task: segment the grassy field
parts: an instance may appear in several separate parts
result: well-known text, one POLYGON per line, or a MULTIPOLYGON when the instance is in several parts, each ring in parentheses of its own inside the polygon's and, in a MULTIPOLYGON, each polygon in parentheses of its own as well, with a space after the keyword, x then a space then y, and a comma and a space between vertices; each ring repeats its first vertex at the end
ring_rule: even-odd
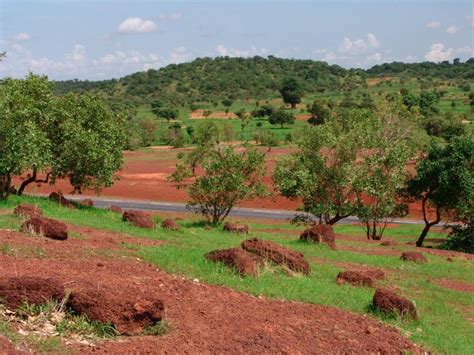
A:
MULTIPOLYGON (((297 129, 303 128, 308 124, 304 121, 298 120, 293 125, 289 125, 283 128, 270 125, 267 119, 251 119, 249 123, 242 129, 241 122, 239 119, 212 119, 212 113, 209 119, 213 121, 218 125, 223 125, 225 121, 232 126, 235 134, 235 140, 253 140, 253 136, 256 129, 267 129, 272 131, 278 138, 283 145, 288 135, 293 133, 297 129)), ((456 117, 472 121, 474 116, 470 109, 467 93, 462 91, 459 87, 453 85, 449 82, 444 82, 439 85, 430 89, 444 90, 446 92, 437 105, 441 115, 450 112, 456 117), (451 106, 454 101, 454 107, 451 106)), ((357 90, 358 94, 369 93, 377 103, 379 97, 381 98, 390 93, 399 93, 402 87, 408 89, 411 93, 418 94, 422 91, 421 86, 418 82, 412 80, 402 84, 397 80, 391 81, 382 81, 376 85, 372 85, 357 90)), ((338 104, 343 99, 344 93, 340 91, 327 91, 318 95, 307 95, 302 99, 302 103, 298 109, 293 110, 294 115, 299 115, 308 114, 306 107, 307 104, 311 104, 315 99, 331 100, 338 104)), ((243 109, 249 113, 257 108, 256 100, 247 99, 249 100, 236 100, 229 109, 229 112, 235 112, 243 109)), ((189 119, 191 112, 189 108, 180 108, 178 121, 182 124, 183 129, 189 126, 195 127, 203 120, 189 119)), ((146 118, 144 117, 156 118, 149 106, 139 106, 137 113, 137 118, 146 118)), ((158 128, 157 132, 156 145, 164 144, 161 140, 163 130, 167 129, 169 125, 165 120, 158 120, 158 128)), ((225 108, 220 102, 216 107, 210 103, 201 103, 198 108, 215 112, 224 112, 225 108)), ((278 96, 271 100, 259 100, 259 105, 269 103, 277 108, 285 103, 278 96)))
MULTIPOLYGON (((357 238, 353 240, 338 240, 339 250, 332 250, 324 246, 311 245, 298 241, 299 228, 286 224, 271 224, 251 220, 251 236, 273 241, 302 252, 311 265, 312 271, 310 275, 289 277, 278 267, 266 267, 256 279, 239 277, 229 269, 205 260, 202 255, 212 250, 237 246, 246 237, 225 233, 219 227, 208 230, 198 218, 191 216, 180 222, 182 231, 167 231, 160 228, 153 230, 144 230, 133 227, 121 221, 121 216, 108 211, 82 207, 77 210, 66 209, 42 198, 12 196, 9 200, 0 202, 0 228, 18 229, 21 221, 9 213, 19 202, 27 202, 39 205, 48 217, 53 217, 72 224, 119 232, 138 237, 168 241, 164 245, 157 247, 136 247, 139 257, 158 266, 164 270, 208 283, 230 287, 236 290, 263 297, 328 305, 378 318, 401 329, 406 336, 430 350, 447 353, 472 353, 474 349, 471 337, 473 333, 474 303, 472 295, 466 292, 456 291, 438 285, 438 280, 447 278, 467 283, 474 283, 473 263, 463 258, 455 258, 453 262, 448 262, 445 257, 426 254, 429 264, 417 264, 401 261, 398 256, 372 255, 363 251, 381 248, 376 245, 366 243, 361 227, 346 225, 337 226, 335 232, 357 238), (420 320, 414 321, 382 317, 371 312, 369 308, 374 291, 370 288, 335 284, 335 277, 344 268, 340 265, 361 265, 385 269, 388 278, 382 285, 394 285, 401 294, 413 300, 418 308, 420 320), (355 251, 343 250, 348 246, 366 248, 355 251)), ((394 249, 400 252, 414 248, 406 245, 405 241, 413 241, 422 227, 410 225, 387 229, 385 239, 399 242, 394 249)), ((444 238, 445 234, 431 232, 428 238, 444 238)), ((8 245, 2 245, 0 249, 8 251, 8 245)), ((32 253, 30 257, 40 257, 32 253)))

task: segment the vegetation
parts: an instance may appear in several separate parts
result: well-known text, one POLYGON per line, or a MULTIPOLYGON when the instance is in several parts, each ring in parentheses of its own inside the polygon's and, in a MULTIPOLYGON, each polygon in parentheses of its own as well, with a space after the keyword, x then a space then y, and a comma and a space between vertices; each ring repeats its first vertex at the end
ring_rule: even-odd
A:
POLYGON ((213 146, 205 145, 197 149, 203 154, 197 155, 199 159, 191 159, 192 164, 178 164, 177 169, 171 177, 172 181, 183 182, 185 178, 191 176, 193 171, 199 163, 202 167, 204 174, 195 178, 194 182, 187 187, 190 198, 189 206, 196 206, 201 214, 214 225, 222 222, 239 202, 265 196, 266 190, 263 180, 266 169, 264 162, 264 155, 249 147, 243 153, 236 153, 232 147, 215 144, 213 146))
POLYGON ((0 199, 8 197, 12 190, 12 178, 29 172, 28 177, 23 181, 18 189, 18 194, 22 193, 29 183, 53 183, 60 178, 68 178, 75 191, 80 191, 85 188, 93 188, 99 190, 104 187, 111 186, 114 180, 113 175, 122 165, 122 151, 124 144, 123 120, 112 113, 99 98, 86 94, 79 96, 69 94, 59 98, 54 98, 47 78, 31 74, 24 80, 6 79, 0 88, 0 104, 2 115, 0 122, 0 199), (46 178, 38 178, 42 172, 46 178))
MULTIPOLYGON (((425 238, 431 227, 440 222, 442 217, 460 219, 473 208, 474 194, 474 171, 473 167, 474 149, 474 137, 471 135, 458 138, 447 144, 443 144, 437 141, 433 140, 425 158, 421 160, 417 166, 416 176, 408 182, 407 194, 411 197, 421 201, 425 227, 418 238, 417 246, 422 246, 425 238), (431 219, 428 211, 430 207, 435 208, 435 216, 431 219)), ((468 228, 465 233, 470 233, 468 228)))

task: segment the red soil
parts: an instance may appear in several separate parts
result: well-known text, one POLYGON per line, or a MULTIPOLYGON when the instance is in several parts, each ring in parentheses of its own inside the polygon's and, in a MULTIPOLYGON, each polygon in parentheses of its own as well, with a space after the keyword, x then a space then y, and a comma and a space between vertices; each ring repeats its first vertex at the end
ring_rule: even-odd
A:
POLYGON ((443 287, 458 291, 466 292, 474 294, 474 284, 469 283, 456 280, 448 279, 444 278, 446 279, 442 279, 436 280, 436 283, 443 287))
MULTIPOLYGON (((113 186, 102 191, 102 196, 169 202, 187 202, 188 198, 186 191, 177 189, 174 183, 165 180, 173 172, 177 161, 177 154, 189 151, 193 148, 174 149, 170 147, 152 147, 145 151, 124 152, 125 163, 121 171, 115 175, 120 179, 113 186)), ((267 174, 264 180, 269 189, 274 193, 274 197, 263 198, 242 203, 241 207, 294 210, 301 204, 299 200, 290 200, 279 195, 273 188, 273 183, 271 178, 277 159, 291 153, 295 149, 281 148, 273 148, 266 156, 267 174)), ((67 194, 73 190, 68 181, 58 180, 55 187, 42 184, 40 187, 33 184, 27 188, 27 192, 42 193, 49 193, 59 190, 67 194)), ((418 219, 422 218, 420 203, 411 203, 409 207, 409 217, 418 219)), ((407 171, 414 172, 414 162, 410 162, 407 166, 407 171)), ((84 195, 92 196, 96 193, 92 190, 84 191, 84 195)), ((264 152, 267 148, 259 148, 264 152)), ((19 179, 13 181, 18 184, 19 179)))
POLYGON ((157 351, 164 353, 224 353, 275 353, 338 352, 379 353, 422 352, 416 346, 406 339, 394 328, 388 327, 368 317, 329 307, 299 303, 267 300, 236 292, 223 287, 207 285, 168 274, 136 259, 130 251, 121 247, 120 243, 129 239, 136 244, 150 243, 150 241, 107 232, 69 226, 70 230, 81 232, 81 238, 72 238, 64 242, 52 240, 31 238, 16 232, 0 230, 0 243, 7 243, 13 247, 41 247, 48 256, 40 258, 0 255, 0 274, 6 277, 28 276, 33 277, 54 277, 71 289, 78 288, 85 284, 92 284, 101 291, 130 297, 145 294, 153 294, 165 303, 166 319, 170 326, 170 332, 164 336, 137 336, 123 337, 118 341, 103 341, 91 347, 74 343, 66 345, 71 352, 100 353, 153 353, 157 351), (123 254, 121 258, 111 255, 109 249, 112 244, 123 254), (96 249, 96 253, 85 253, 85 246, 96 249))

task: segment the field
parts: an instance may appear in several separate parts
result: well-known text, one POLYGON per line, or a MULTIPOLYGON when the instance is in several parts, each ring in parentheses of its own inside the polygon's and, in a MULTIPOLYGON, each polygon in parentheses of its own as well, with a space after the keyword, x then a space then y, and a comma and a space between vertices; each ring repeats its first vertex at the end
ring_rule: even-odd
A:
MULTIPOLYGON (((392 351, 403 349, 418 353, 417 348, 403 340, 402 335, 425 350, 446 353, 471 353, 474 312, 472 297, 474 286, 472 255, 427 248, 416 248, 428 258, 428 264, 419 264, 400 260, 401 252, 415 249, 412 242, 422 226, 394 226, 388 229, 384 240, 393 242, 392 246, 382 246, 377 242, 366 242, 360 227, 348 225, 336 227, 337 249, 297 241, 301 228, 282 222, 259 220, 240 220, 250 225, 251 233, 247 236, 231 234, 222 231, 221 227, 209 228, 194 216, 163 214, 154 217, 158 223, 165 217, 176 217, 181 231, 147 230, 133 227, 121 220, 121 216, 112 212, 83 207, 73 211, 42 198, 13 197, 0 203, 0 230, 1 270, 3 275, 30 276, 51 275, 51 269, 59 280, 78 286, 83 282, 101 285, 102 293, 113 292, 130 296, 130 287, 155 294, 166 306, 166 335, 157 336, 114 336, 107 341, 101 338, 89 339, 88 345, 80 344, 62 333, 51 336, 18 334, 10 322, 0 321, 1 332, 16 343, 38 351, 86 351, 92 344, 98 352, 118 352, 132 348, 145 351, 158 347, 164 351, 175 349, 179 344, 181 351, 202 352, 211 348, 215 351, 283 351, 296 352, 311 346, 316 351, 392 351), (212 250, 238 246, 241 241, 251 237, 273 241, 302 253, 311 266, 310 275, 291 274, 279 267, 269 264, 261 270, 257 279, 239 276, 226 267, 206 261, 203 255, 212 250), (371 310, 370 305, 374 288, 335 284, 335 278, 341 270, 384 270, 387 278, 378 284, 394 290, 415 302, 420 320, 412 321, 383 316, 371 310), (68 223, 70 237, 65 242, 31 237, 18 231, 22 220, 12 215, 13 208, 20 202, 32 203, 43 209, 45 215, 68 223)), ((435 246, 447 236, 439 229, 430 233, 427 246, 435 246)))

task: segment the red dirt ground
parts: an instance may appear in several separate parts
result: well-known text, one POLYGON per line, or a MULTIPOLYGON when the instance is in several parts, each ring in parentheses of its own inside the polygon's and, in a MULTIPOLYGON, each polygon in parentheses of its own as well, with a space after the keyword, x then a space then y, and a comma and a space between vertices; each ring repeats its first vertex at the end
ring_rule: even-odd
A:
MULTIPOLYGON (((189 151, 193 148, 173 149, 169 147, 152 147, 144 151, 124 152, 125 163, 121 171, 116 174, 119 179, 113 186, 102 191, 103 196, 142 200, 148 200, 166 202, 186 202, 188 198, 186 190, 177 190, 175 183, 165 181, 174 170, 177 159, 177 154, 189 151)), ((273 148, 266 156, 267 174, 264 180, 266 185, 274 192, 274 197, 264 198, 242 203, 241 207, 294 210, 300 205, 300 201, 288 199, 280 196, 273 190, 271 177, 277 159, 291 153, 294 149, 282 148, 273 148)), ((44 185, 39 187, 33 184, 28 187, 27 192, 48 193, 59 190, 68 194, 72 189, 68 181, 59 180, 55 187, 44 185)), ((420 204, 409 204, 409 217, 418 219, 422 217, 420 204)), ((414 170, 414 163, 410 162, 407 168, 410 172, 414 170)), ((84 191, 85 196, 94 196, 94 191, 84 191)), ((267 148, 260 148, 266 152, 267 148)), ((20 179, 15 179, 16 184, 20 179)))
POLYGON ((147 243, 151 241, 93 229, 68 226, 71 230, 81 234, 64 242, 30 237, 14 231, 0 230, 0 243, 8 243, 12 248, 21 247, 42 248, 47 256, 40 258, 0 255, 0 273, 6 277, 19 276, 55 277, 70 288, 79 287, 84 283, 93 284, 104 292, 114 292, 126 296, 152 293, 165 302, 166 318, 171 330, 164 336, 141 336, 123 337, 118 341, 104 341, 90 347, 78 344, 68 345, 72 352, 99 353, 173 353, 177 352, 184 353, 306 353, 310 352, 381 353, 420 352, 421 350, 401 335, 398 330, 384 325, 368 317, 329 307, 292 302, 274 301, 251 296, 222 287, 212 286, 170 275, 136 259, 131 250, 122 247, 121 243, 127 241, 136 244, 147 243))

